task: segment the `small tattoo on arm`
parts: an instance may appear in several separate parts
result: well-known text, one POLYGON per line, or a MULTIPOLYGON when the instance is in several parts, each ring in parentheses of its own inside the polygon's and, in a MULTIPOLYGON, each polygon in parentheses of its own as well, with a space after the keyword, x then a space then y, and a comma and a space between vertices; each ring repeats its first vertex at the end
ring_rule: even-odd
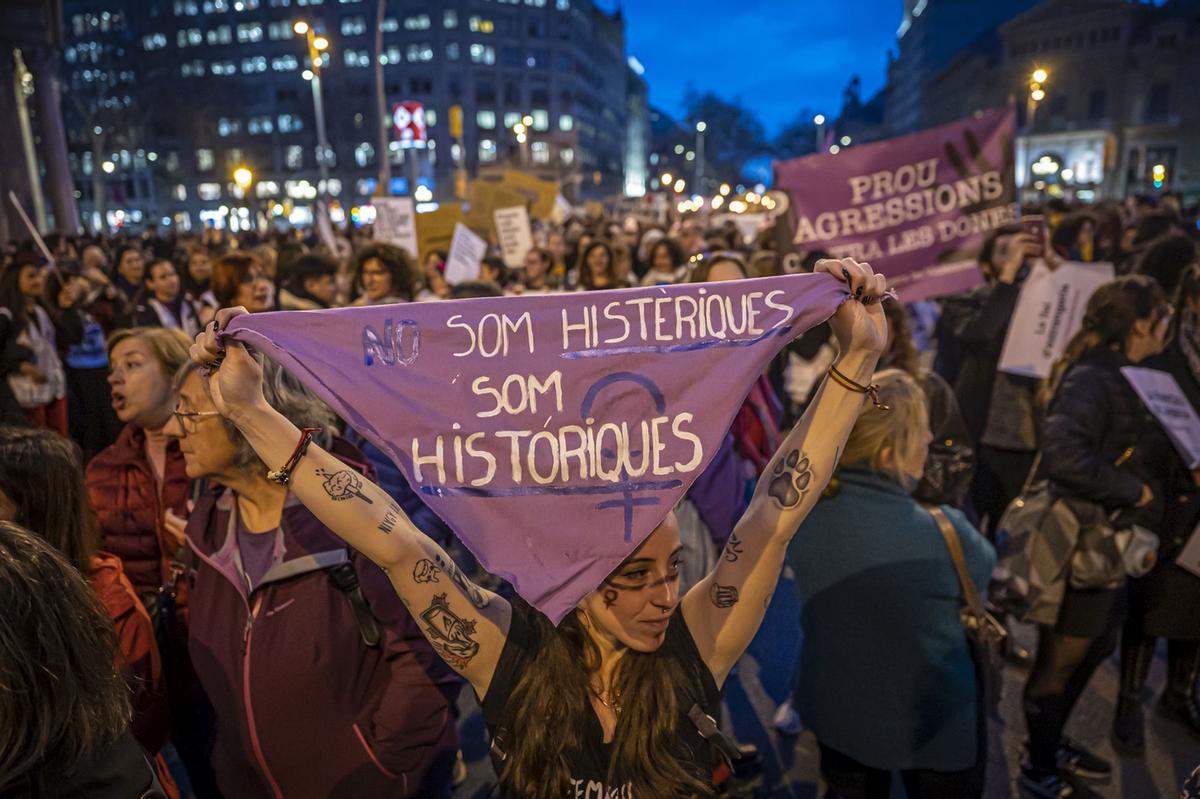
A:
POLYGON ((393 530, 398 522, 399 518, 399 508, 393 504, 386 510, 383 518, 378 525, 378 529, 385 534, 390 534, 393 530))
POLYGON ((802 500, 812 481, 812 475, 809 459, 797 449, 792 449, 786 456, 777 461, 772 471, 772 477, 769 484, 768 493, 783 508, 788 509, 795 508, 802 500))
POLYGON ((737 603, 739 597, 739 593, 737 587, 731 585, 727 586, 714 583, 710 589, 710 598, 714 606, 720 609, 726 609, 731 607, 737 603))
POLYGON ((459 616, 451 609, 446 594, 442 593, 433 597, 430 607, 421 613, 421 618, 425 623, 426 636, 440 656, 453 668, 460 671, 464 670, 479 650, 479 643, 475 641, 476 623, 474 619, 466 619, 459 616))
POLYGON ((421 559, 414 567, 413 574, 413 578, 416 583, 436 583, 441 581, 438 578, 439 569, 430 559, 421 559))
POLYGON ((727 542, 724 552, 724 557, 725 561, 732 563, 737 561, 743 553, 743 544, 736 532, 731 534, 727 542))
POLYGON ((476 608, 481 609, 486 608, 489 604, 489 598, 471 581, 462 573, 455 563, 444 558, 439 554, 434 555, 435 566, 443 571, 450 577, 452 581, 466 596, 476 608))
POLYGON ((335 501, 342 501, 354 498, 362 499, 369 504, 373 504, 372 500, 362 492, 363 484, 361 477, 349 470, 343 470, 333 473, 317 468, 316 475, 324 479, 323 487, 327 494, 335 501))

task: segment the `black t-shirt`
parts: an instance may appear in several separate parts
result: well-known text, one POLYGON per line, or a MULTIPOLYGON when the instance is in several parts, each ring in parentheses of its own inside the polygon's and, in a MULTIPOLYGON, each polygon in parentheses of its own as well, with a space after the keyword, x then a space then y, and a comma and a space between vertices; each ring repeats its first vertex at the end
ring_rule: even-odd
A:
MULTIPOLYGON (((669 625, 663 644, 653 656, 676 659, 687 677, 686 683, 676 687, 678 714, 676 721, 677 735, 685 763, 700 779, 711 780, 715 762, 710 745, 687 715, 696 704, 713 719, 719 718, 720 692, 707 666, 702 659, 681 612, 676 611, 669 625)), ((484 719, 493 738, 492 756, 496 772, 500 774, 505 744, 522 733, 513 727, 512 693, 529 664, 536 659, 545 642, 536 620, 540 613, 517 596, 512 602, 512 617, 508 636, 486 696, 482 704, 484 719)), ((613 743, 603 744, 603 729, 595 713, 587 713, 586 728, 580 738, 584 743, 582 750, 568 750, 566 754, 573 782, 571 796, 585 796, 600 799, 628 799, 633 794, 627 786, 608 786, 605 781, 613 751, 613 743)))

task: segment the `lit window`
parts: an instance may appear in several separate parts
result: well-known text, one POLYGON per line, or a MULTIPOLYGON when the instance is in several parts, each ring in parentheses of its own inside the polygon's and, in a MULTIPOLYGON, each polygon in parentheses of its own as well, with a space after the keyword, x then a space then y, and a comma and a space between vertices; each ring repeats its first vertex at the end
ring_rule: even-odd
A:
POLYGON ((560 130, 565 132, 573 130, 573 117, 569 114, 561 114, 558 121, 560 130))
POLYGON ((458 18, 456 10, 446 10, 443 14, 443 27, 446 29, 455 29, 458 25, 458 18))
POLYGON ((272 40, 285 40, 290 39, 295 35, 292 22, 287 20, 270 22, 268 26, 268 38, 272 40))
POLYGON ((229 10, 229 2, 226 0, 205 0, 203 7, 204 13, 211 14, 223 13, 229 10))
POLYGON ((380 30, 383 32, 395 32, 399 30, 399 21, 397 18, 389 17, 383 20, 380 26, 380 30))
POLYGON ((373 147, 370 143, 364 142, 355 147, 354 154, 356 164, 360 167, 366 167, 370 165, 373 160, 375 152, 373 147))
POLYGON ((366 50, 355 50, 349 49, 344 51, 344 62, 347 67, 365 67, 370 66, 370 58, 366 50))
POLYGON ((296 57, 292 55, 287 55, 273 58, 271 63, 273 71, 294 71, 299 68, 298 61, 296 57))
POLYGON ((344 35, 360 35, 366 33, 367 27, 364 17, 360 16, 344 17, 341 22, 341 33, 344 35))
POLYGON ((236 134, 240 132, 240 120, 233 118, 220 118, 218 122, 218 136, 225 137, 236 134))
POLYGON ((173 199, 182 202, 187 200, 187 192, 185 184, 174 184, 172 191, 172 195, 173 199))
POLYGON ((570 9, 570 0, 556 0, 556 9, 560 11, 565 11, 570 9))
POLYGON ((233 61, 224 61, 222 62, 213 62, 210 66, 210 70, 213 75, 220 76, 227 76, 236 74, 237 68, 233 61))
POLYGON ((433 48, 431 44, 427 43, 408 44, 407 53, 408 62, 419 62, 432 61, 433 57, 433 48))
POLYGON ((263 198, 275 196, 279 195, 279 184, 275 181, 259 181, 255 187, 255 191, 258 197, 263 198))
POLYGON ((419 14, 419 15, 407 17, 404 22, 404 26, 405 30, 427 30, 431 28, 431 20, 429 14, 419 14))
POLYGON ((546 0, 525 0, 525 4, 528 6, 540 7, 544 7, 546 0))
POLYGON ((247 126, 248 132, 252 135, 269 134, 273 132, 274 128, 273 118, 270 116, 251 117, 247 126))
POLYGON ((203 34, 200 28, 192 28, 188 29, 182 29, 178 30, 176 35, 177 45, 180 48, 199 45, 203 43, 203 34))
POLYGON ((214 182, 198 183, 197 190, 198 198, 204 201, 213 201, 221 199, 221 187, 219 183, 214 182))
POLYGON ((457 61, 460 57, 460 45, 456 42, 451 42, 446 44, 446 58, 450 61, 457 61))
POLYGON ((278 130, 282 133, 287 133, 299 131, 303 129, 303 121, 302 117, 291 114, 282 114, 278 116, 278 130))
POLYGON ((533 119, 533 129, 539 131, 545 131, 549 129, 549 119, 548 112, 544 109, 534 109, 531 114, 533 119))
POLYGON ((477 16, 470 16, 468 22, 468 27, 473 32, 489 34, 494 31, 494 23, 490 20, 477 16))
POLYGON ((380 54, 380 63, 384 65, 393 64, 399 64, 403 62, 401 50, 398 46, 390 45, 385 52, 380 54))
MULTIPOLYGON (((194 0, 175 0, 174 5, 174 10, 175 16, 196 16, 199 12, 199 4, 194 0)), ((76 33, 82 33, 82 31, 77 30, 76 33)))
POLYGON ((210 149, 197 149, 196 154, 197 171, 209 171, 213 169, 215 162, 213 151, 210 149))
POLYGON ((230 26, 226 25, 222 25, 207 31, 206 38, 208 44, 211 45, 232 43, 233 38, 230 26))
POLYGON ((255 57, 243 59, 241 67, 242 74, 249 74, 265 72, 267 69, 267 61, 265 56, 255 56, 255 57))
POLYGON ((237 25, 237 38, 240 43, 249 43, 262 41, 263 35, 262 25, 257 23, 246 23, 237 25))
POLYGON ((496 116, 494 111, 490 110, 478 110, 476 114, 476 123, 477 127, 488 130, 494 130, 496 125, 496 116))
POLYGON ((563 165, 571 165, 574 161, 575 153, 572 147, 565 147, 560 150, 560 159, 563 165))
POLYGON ((424 118, 426 127, 432 127, 436 125, 437 119, 437 115, 436 110, 426 107, 424 110, 424 118))
POLYGON ((167 39, 166 34, 158 33, 143 36, 142 41, 144 50, 148 51, 165 48, 167 44, 167 39))
POLYGON ((184 77, 197 77, 206 75, 206 70, 204 62, 197 60, 181 63, 181 75, 184 77))
POLYGON ((470 53, 472 62, 491 65, 495 63, 495 53, 493 47, 476 43, 470 45, 470 53))
POLYGON ((495 162, 497 158, 497 149, 494 140, 484 139, 479 141, 479 162, 486 163, 495 162))
POLYGON ((297 170, 303 168, 303 147, 298 145, 291 145, 287 147, 285 159, 286 167, 292 170, 297 170))
POLYGON ((505 129, 511 130, 513 127, 521 121, 522 115, 518 112, 510 112, 505 112, 503 119, 505 129))
POLYGON ((531 142, 531 147, 532 159, 534 163, 539 163, 544 164, 549 162, 550 158, 549 146, 546 142, 540 141, 531 142))

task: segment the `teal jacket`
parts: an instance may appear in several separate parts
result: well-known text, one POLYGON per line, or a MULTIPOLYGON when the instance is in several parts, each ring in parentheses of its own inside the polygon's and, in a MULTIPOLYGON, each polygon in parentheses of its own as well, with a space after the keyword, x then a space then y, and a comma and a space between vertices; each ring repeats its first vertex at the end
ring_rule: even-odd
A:
MULTIPOLYGON (((878 473, 844 468, 839 474, 840 492, 819 502, 791 541, 788 554, 801 604, 802 650, 797 690, 798 710, 804 723, 821 743, 874 768, 956 770, 972 767, 977 759, 977 685, 974 667, 959 615, 961 590, 948 550, 933 518, 896 481, 878 473)), ((969 570, 978 587, 985 587, 996 559, 993 548, 959 511, 943 507, 958 532, 969 570)))

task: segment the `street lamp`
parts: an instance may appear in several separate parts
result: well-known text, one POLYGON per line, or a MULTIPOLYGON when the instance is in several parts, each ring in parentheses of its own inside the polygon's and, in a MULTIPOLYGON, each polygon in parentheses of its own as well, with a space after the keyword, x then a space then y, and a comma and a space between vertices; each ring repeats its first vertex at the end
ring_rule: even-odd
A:
POLYGON ((318 145, 317 159, 320 178, 327 183, 328 175, 328 158, 329 146, 327 142, 321 88, 321 67, 325 52, 331 47, 328 38, 323 35, 317 35, 310 24, 303 20, 299 20, 294 23, 293 29, 296 34, 305 37, 311 63, 311 67, 305 70, 303 76, 311 83, 318 145))
POLYGON ((816 130, 815 134, 816 138, 815 143, 815 153, 821 150, 824 138, 824 128, 826 121, 826 117, 819 113, 814 116, 813 121, 816 130))
POLYGON ((257 204, 255 196, 251 189, 254 182, 254 174, 250 168, 244 164, 234 169, 232 173, 232 177, 235 184, 243 193, 244 197, 247 201, 252 219, 252 225, 256 231, 258 227, 257 208, 257 204))
POLYGON ((522 120, 514 124, 512 128, 517 142, 520 146, 520 159, 522 165, 526 165, 528 161, 528 139, 534 119, 529 115, 524 115, 522 120))
POLYGON ((664 172, 660 178, 660 182, 662 186, 667 187, 673 182, 673 178, 672 174, 668 172, 664 172))
POLYGON ((704 159, 705 133, 707 126, 705 121, 702 120, 697 122, 695 126, 697 134, 696 155, 696 163, 695 184, 698 191, 703 191, 704 183, 704 159))
POLYGON ((1027 129, 1032 132, 1038 103, 1044 100, 1046 96, 1044 86, 1049 76, 1048 70, 1037 66, 1032 72, 1029 79, 1029 93, 1027 105, 1027 129))

